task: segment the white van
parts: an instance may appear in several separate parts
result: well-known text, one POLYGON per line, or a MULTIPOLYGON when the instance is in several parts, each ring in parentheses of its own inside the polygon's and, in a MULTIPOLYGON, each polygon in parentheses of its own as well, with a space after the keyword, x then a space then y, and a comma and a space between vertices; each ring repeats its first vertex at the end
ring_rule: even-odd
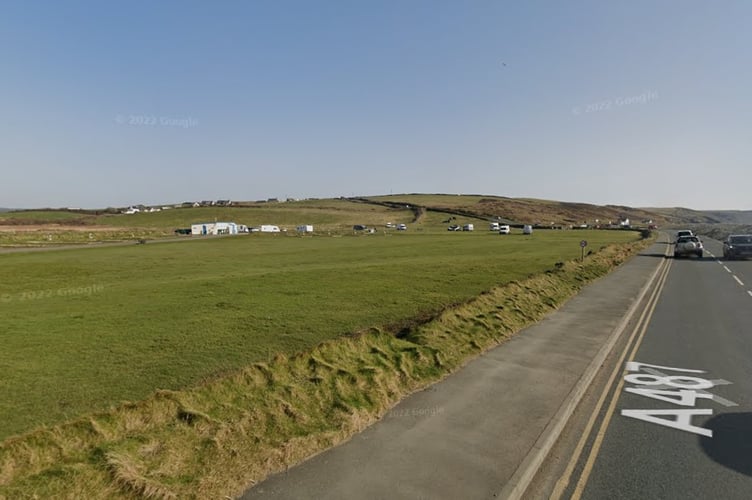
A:
POLYGON ((523 234, 529 235, 532 234, 533 230, 532 226, 530 225, 524 225, 523 228, 523 234))
POLYGON ((463 231, 474 231, 474 225, 472 224, 465 224, 462 228, 463 231))
POLYGON ((500 230, 500 226, 498 222, 491 222, 490 225, 489 230, 492 231, 498 231, 500 230))
POLYGON ((511 229, 509 225, 500 225, 499 228, 498 233, 504 235, 509 234, 511 233, 511 229))

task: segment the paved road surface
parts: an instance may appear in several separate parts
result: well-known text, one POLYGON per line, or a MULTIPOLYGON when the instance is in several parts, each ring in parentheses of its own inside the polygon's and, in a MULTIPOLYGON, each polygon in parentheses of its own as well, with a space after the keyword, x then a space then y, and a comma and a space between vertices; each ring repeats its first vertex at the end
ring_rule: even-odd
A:
POLYGON ((721 243, 705 238, 706 256, 702 259, 668 259, 669 267, 664 286, 645 325, 644 337, 636 337, 626 361, 659 365, 665 368, 623 363, 617 367, 614 383, 604 386, 605 399, 579 460, 562 460, 575 468, 567 488, 560 488, 570 476, 564 475, 554 498, 617 499, 655 498, 668 499, 752 499, 752 261, 720 262, 715 256, 722 256, 721 243))

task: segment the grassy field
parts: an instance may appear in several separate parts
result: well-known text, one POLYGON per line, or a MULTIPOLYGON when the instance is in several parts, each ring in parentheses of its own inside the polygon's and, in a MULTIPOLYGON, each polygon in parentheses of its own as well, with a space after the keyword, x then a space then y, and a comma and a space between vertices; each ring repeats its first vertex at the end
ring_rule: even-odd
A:
POLYGON ((68 211, 51 209, 49 210, 11 211, 0 213, 0 224, 21 220, 30 222, 45 221, 50 221, 63 223, 75 220, 93 220, 95 216, 86 214, 68 211))
MULTIPOLYGON (((246 488, 352 436, 384 415, 401 398, 451 373, 471 358, 504 341, 520 329, 543 318, 589 282, 607 273, 649 242, 641 241, 624 245, 599 247, 582 262, 570 260, 542 273, 494 287, 473 298, 443 310, 426 322, 414 323, 394 336, 389 329, 371 327, 367 332, 330 339, 290 356, 279 354, 267 361, 255 363, 180 390, 159 390, 144 399, 0 442, 0 498, 235 498, 246 488)), ((66 290, 65 294, 85 295, 104 292, 99 287, 66 290)), ((434 238, 422 236, 427 244, 434 238)))
POLYGON ((324 200, 258 204, 250 207, 204 207, 173 209, 154 213, 141 213, 130 215, 107 215, 97 218, 97 224, 112 226, 156 227, 190 227, 191 223, 197 223, 217 220, 222 221, 231 221, 249 226, 258 226, 264 224, 273 224, 293 230, 297 225, 310 224, 320 230, 327 230, 347 228, 356 223, 383 226, 385 222, 407 219, 405 223, 412 219, 412 213, 408 210, 395 210, 377 206, 336 199, 324 200))
POLYGON ((580 239, 587 238, 594 249, 607 243, 636 239, 635 233, 598 231, 588 232, 536 232, 531 238, 519 234, 506 237, 487 232, 319 237, 252 235, 197 241, 0 255, 0 343, 4 346, 0 353, 0 439, 127 400, 138 400, 157 389, 177 389, 282 352, 293 353, 341 335, 425 315, 497 285, 549 269, 557 262, 578 257, 580 239))

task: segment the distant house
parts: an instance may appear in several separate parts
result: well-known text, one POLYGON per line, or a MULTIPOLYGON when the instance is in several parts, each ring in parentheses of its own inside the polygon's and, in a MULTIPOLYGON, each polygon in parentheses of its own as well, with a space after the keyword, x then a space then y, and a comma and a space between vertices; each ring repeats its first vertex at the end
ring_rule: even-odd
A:
POLYGON ((217 200, 215 204, 217 206, 229 206, 232 204, 231 200, 217 200))
POLYGON ((269 198, 267 201, 270 203, 277 203, 279 202, 278 198, 269 198))
POLYGON ((209 200, 204 200, 200 202, 200 206, 211 206, 215 203, 213 201, 209 200))

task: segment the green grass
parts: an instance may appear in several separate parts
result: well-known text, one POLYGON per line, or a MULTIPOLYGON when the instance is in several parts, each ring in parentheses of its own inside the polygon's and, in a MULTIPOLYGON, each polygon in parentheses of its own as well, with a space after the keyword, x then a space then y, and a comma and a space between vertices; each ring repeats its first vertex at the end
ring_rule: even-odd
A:
POLYGON ((579 256, 579 240, 586 236, 592 247, 636 238, 632 232, 538 232, 531 237, 476 233, 406 234, 332 237, 301 237, 255 235, 197 241, 4 255, 0 256, 0 372, 0 438, 104 408, 123 400, 138 400, 157 389, 176 389, 271 356, 276 352, 293 353, 347 333, 398 322, 438 310, 444 305, 467 299, 496 285, 550 269, 555 263, 579 256))
POLYGON ((152 213, 140 213, 129 215, 102 215, 95 220, 97 224, 112 226, 173 228, 188 227, 193 223, 220 221, 229 221, 250 226, 259 226, 263 224, 272 224, 294 230, 297 225, 312 224, 318 230, 346 229, 357 223, 372 225, 382 225, 392 219, 413 217, 409 210, 395 210, 383 207, 344 200, 324 200, 259 204, 248 207, 202 207, 173 209, 152 213))
POLYGON ((215 498, 236 496, 251 484, 343 441, 379 418, 402 397, 447 375, 474 356, 499 343, 556 308, 588 282, 603 275, 650 242, 641 241, 634 244, 602 247, 582 263, 570 260, 552 270, 500 286, 438 314, 430 321, 413 326, 400 338, 374 327, 366 333, 329 340, 291 356, 280 355, 180 391, 158 391, 134 404, 128 404, 0 443, 0 498, 180 498, 215 498))
POLYGON ((13 211, 0 213, 0 224, 7 223, 7 221, 23 220, 24 221, 40 221, 64 223, 79 220, 87 220, 94 219, 95 216, 89 215, 82 213, 73 212, 58 210, 32 210, 28 211, 13 211))

